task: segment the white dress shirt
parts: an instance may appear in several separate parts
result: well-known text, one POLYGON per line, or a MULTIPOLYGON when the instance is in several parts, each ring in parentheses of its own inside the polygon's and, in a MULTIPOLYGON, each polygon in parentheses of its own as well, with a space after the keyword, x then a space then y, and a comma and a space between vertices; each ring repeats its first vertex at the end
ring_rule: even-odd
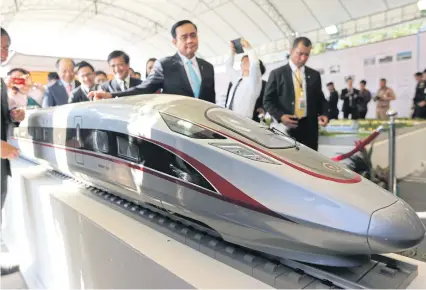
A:
MULTIPOLYGON (((304 117, 306 117, 307 113, 307 89, 305 71, 305 66, 301 66, 303 67, 299 68, 300 72, 300 75, 302 79, 303 96, 305 99, 305 113, 304 117)), ((299 80, 297 80, 296 75, 297 71, 297 67, 289 58, 289 64, 292 71, 293 82, 294 90, 294 96, 296 93, 296 86, 300 86, 299 80)))
POLYGON ((71 83, 65 82, 64 80, 60 80, 62 83, 65 89, 68 93, 68 97, 69 97, 73 94, 71 94, 72 90, 76 89, 75 80, 71 81, 71 83), (69 85, 71 85, 71 87, 69 91, 68 90, 69 85))
POLYGON ((240 115, 247 117, 251 119, 253 117, 253 113, 257 98, 259 97, 262 87, 262 78, 259 61, 253 49, 246 49, 250 64, 250 71, 248 76, 244 77, 242 76, 242 72, 235 70, 233 66, 234 62, 234 56, 232 53, 226 63, 226 72, 232 84, 227 101, 226 102, 225 107, 230 109, 240 115), (243 80, 238 85, 239 79, 243 80), (232 108, 230 107, 232 103, 232 108))
POLYGON ((130 88, 130 72, 127 77, 123 80, 116 78, 117 81, 122 91, 125 91, 130 88), (124 88, 124 84, 126 84, 127 89, 124 88))
MULTIPOLYGON (((188 58, 184 56, 179 52, 178 53, 183 63, 187 76, 189 82, 190 82, 192 90, 194 91, 194 85, 191 81, 191 77, 188 68, 188 63, 187 65, 188 58)), ((200 70, 195 54, 190 60, 192 64, 192 66, 196 74, 199 78, 201 84, 202 80, 200 70)))

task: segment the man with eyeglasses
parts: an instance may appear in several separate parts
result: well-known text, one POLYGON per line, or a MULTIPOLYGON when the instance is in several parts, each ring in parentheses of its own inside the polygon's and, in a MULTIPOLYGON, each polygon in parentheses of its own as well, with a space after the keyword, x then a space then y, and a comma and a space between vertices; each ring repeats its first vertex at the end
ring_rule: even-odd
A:
POLYGON ((93 97, 94 100, 133 95, 154 93, 161 89, 163 94, 172 94, 198 98, 213 103, 216 101, 215 93, 214 72, 213 66, 208 62, 195 56, 195 54, 198 49, 198 37, 197 28, 195 24, 188 20, 182 20, 173 25, 171 30, 172 38, 172 42, 178 51, 175 55, 163 58, 155 62, 153 71, 142 84, 123 92, 110 93, 104 92, 90 92, 89 98, 93 97))
POLYGON ((87 96, 90 91, 96 91, 101 87, 95 83, 95 71, 92 65, 86 61, 82 61, 76 65, 76 73, 81 83, 79 87, 73 90, 70 98, 68 103, 74 103, 88 101, 90 100, 87 96))
POLYGON ((279 126, 283 126, 286 131, 299 142, 309 147, 314 150, 318 150, 318 123, 323 126, 328 125, 328 104, 323 94, 320 73, 317 71, 305 66, 311 52, 312 44, 308 38, 304 37, 295 38, 291 52, 288 64, 271 72, 266 86, 264 98, 264 107, 266 111, 274 117, 279 126))

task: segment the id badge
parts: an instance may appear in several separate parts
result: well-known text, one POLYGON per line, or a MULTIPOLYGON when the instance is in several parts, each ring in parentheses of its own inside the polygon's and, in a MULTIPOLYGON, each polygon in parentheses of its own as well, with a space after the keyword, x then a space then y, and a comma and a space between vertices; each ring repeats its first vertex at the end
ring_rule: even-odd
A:
POLYGON ((306 107, 306 100, 304 94, 302 93, 298 101, 299 101, 299 105, 298 103, 299 109, 305 109, 306 107))

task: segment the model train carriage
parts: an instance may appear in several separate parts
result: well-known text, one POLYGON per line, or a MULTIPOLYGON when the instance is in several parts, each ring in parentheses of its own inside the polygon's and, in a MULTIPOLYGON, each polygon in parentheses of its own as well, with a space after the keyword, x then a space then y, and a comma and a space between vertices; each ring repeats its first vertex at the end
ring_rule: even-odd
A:
POLYGON ((178 96, 154 95, 81 103, 33 111, 14 133, 22 155, 50 165, 62 172, 87 181, 99 187, 137 202, 147 203, 197 222, 215 231, 226 240, 252 249, 274 255, 312 263, 346 266, 356 264, 371 253, 386 253, 413 247, 423 239, 425 231, 424 226, 410 207, 402 201, 365 179, 277 131, 272 131, 262 125, 241 117, 230 111, 203 101, 178 96))

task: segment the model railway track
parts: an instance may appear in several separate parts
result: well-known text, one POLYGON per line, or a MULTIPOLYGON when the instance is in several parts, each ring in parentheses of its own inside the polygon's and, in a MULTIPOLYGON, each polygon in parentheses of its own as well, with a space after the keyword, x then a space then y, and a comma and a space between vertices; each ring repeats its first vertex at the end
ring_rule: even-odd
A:
POLYGON ((273 287, 280 289, 304 289, 308 288, 325 289, 397 289, 406 288, 414 279, 418 273, 417 265, 411 264, 385 256, 373 255, 370 262, 359 267, 347 268, 338 268, 317 266, 254 252, 245 248, 227 242, 220 238, 214 231, 187 219, 175 215, 158 208, 137 204, 121 197, 99 189, 81 181, 52 170, 49 174, 57 178, 72 180, 85 188, 88 195, 97 200, 112 207, 122 213, 200 252, 228 265, 273 287))

